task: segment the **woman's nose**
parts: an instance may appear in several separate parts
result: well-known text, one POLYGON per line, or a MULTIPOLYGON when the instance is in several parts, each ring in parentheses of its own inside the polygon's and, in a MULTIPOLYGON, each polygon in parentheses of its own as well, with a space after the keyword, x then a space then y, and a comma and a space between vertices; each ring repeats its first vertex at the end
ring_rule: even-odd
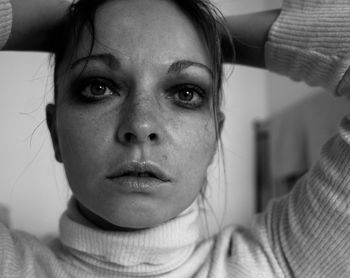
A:
POLYGON ((119 125, 117 133, 118 141, 123 144, 157 144, 161 141, 162 133, 162 129, 160 123, 160 119, 157 110, 150 102, 146 102, 142 103, 142 102, 132 104, 127 106, 122 113, 120 118, 119 125))

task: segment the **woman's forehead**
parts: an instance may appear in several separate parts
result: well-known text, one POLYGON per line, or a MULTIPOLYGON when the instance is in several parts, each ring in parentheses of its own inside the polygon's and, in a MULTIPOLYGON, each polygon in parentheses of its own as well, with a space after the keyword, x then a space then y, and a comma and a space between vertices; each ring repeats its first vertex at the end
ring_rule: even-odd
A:
MULTIPOLYGON (((205 64, 209 66, 208 51, 206 46, 199 32, 191 21, 174 3, 164 0, 122 0, 120 1, 109 1, 97 10, 95 20, 95 37, 93 53, 110 53, 115 54, 115 56, 142 62, 162 63, 166 62, 171 63, 171 60, 191 60, 205 64)), ((84 32, 77 49, 77 55, 82 56, 84 52, 88 53, 90 49, 91 35, 90 32, 84 32)))

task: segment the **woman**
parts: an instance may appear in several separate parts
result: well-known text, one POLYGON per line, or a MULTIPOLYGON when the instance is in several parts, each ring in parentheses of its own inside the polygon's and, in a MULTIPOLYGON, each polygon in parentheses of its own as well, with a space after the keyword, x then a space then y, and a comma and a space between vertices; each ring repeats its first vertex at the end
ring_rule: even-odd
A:
MULTIPOLYGON (((206 1, 115 0, 111 1, 82 0, 72 7, 69 17, 59 30, 54 47, 50 43, 56 39, 31 41, 29 45, 22 44, 21 33, 34 22, 30 12, 13 0, 14 29, 4 49, 53 49, 55 55, 55 103, 47 106, 47 119, 57 160, 63 163, 74 196, 60 222, 60 237, 50 249, 28 235, 9 231, 0 225, 0 272, 2 277, 344 277, 350 274, 348 263, 350 255, 349 207, 350 189, 348 185, 350 156, 348 120, 342 121, 341 134, 325 146, 321 160, 301 181, 290 195, 271 204, 265 214, 259 216, 251 229, 228 228, 206 241, 198 231, 196 201, 206 183, 206 172, 216 150, 224 117, 220 111, 221 59, 217 19, 206 1), (20 26, 29 17, 29 23, 20 26)), ((270 31, 271 38, 267 46, 267 65, 278 68, 289 52, 283 48, 283 43, 273 37, 281 28, 277 27, 285 18, 283 12, 270 31)), ((253 37, 260 44, 264 43, 267 32, 279 13, 274 11, 256 19, 264 23, 253 37)), ((43 29, 39 23, 35 31, 51 34, 57 23, 55 16, 43 29)), ((10 5, 3 0, 3 9, 8 17, 3 22, 4 34, 9 33, 10 5)), ((340 65, 344 59, 339 59, 332 81, 336 85, 344 73, 340 65)), ((242 38, 237 57, 244 61, 247 42, 242 38)), ((238 28, 242 18, 230 18, 231 33, 238 28)), ((265 65, 259 49, 255 54, 253 65, 265 65)), ((55 2, 44 2, 60 14, 60 9, 55 2)), ((307 55, 299 55, 295 60, 310 59, 307 55)), ((285 5, 286 12, 294 9, 285 5)))

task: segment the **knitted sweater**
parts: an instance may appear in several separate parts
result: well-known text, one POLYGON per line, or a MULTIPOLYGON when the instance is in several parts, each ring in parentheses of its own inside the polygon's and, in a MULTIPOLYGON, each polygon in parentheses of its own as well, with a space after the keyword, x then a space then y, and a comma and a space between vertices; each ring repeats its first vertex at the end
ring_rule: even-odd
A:
POLYGON ((11 29, 12 25, 12 12, 11 5, 8 0, 0 0, 0 49, 4 46, 10 34, 11 29))
MULTIPOLYGON (((345 117, 341 123, 338 134, 324 146, 320 159, 307 175, 302 178, 290 194, 271 203, 263 214, 257 215, 250 229, 230 226, 209 239, 202 239, 198 229, 198 212, 195 203, 174 219, 157 227, 139 232, 108 232, 99 230, 80 215, 73 198, 60 221, 60 237, 51 246, 47 246, 28 234, 9 230, 0 224, 0 277, 24 277, 28 278, 55 277, 80 277, 84 278, 97 277, 164 277, 171 278, 194 277, 198 278, 215 277, 350 277, 350 117, 345 117)), ((288 75, 295 79, 305 78, 307 82, 317 85, 326 85, 340 95, 349 89, 346 45, 350 40, 350 28, 342 28, 349 25, 350 14, 348 10, 350 0, 286 0, 282 14, 272 27, 266 49, 267 64, 271 69, 288 75), (310 20, 317 15, 325 21, 310 20), (329 39, 334 29, 337 35, 329 39), (341 18, 341 24, 336 23, 341 18)), ((0 0, 0 45, 6 41, 11 26, 11 10, 7 0, 0 0)))

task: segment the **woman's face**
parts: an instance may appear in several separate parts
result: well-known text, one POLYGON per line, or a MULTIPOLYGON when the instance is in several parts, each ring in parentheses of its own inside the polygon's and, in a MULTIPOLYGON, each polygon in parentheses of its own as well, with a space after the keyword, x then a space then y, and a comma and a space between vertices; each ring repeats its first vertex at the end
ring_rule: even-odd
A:
POLYGON ((103 228, 112 229, 117 227, 144 228, 155 226, 176 216, 193 202, 206 182, 207 168, 211 162, 216 149, 215 129, 213 113, 210 103, 212 78, 208 50, 193 24, 175 5, 167 1, 151 0, 123 0, 108 2, 98 9, 95 20, 96 40, 91 56, 89 52, 91 37, 86 29, 73 56, 65 59, 58 70, 58 95, 56 106, 48 108, 48 119, 57 157, 64 165, 69 184, 85 216, 103 228))

